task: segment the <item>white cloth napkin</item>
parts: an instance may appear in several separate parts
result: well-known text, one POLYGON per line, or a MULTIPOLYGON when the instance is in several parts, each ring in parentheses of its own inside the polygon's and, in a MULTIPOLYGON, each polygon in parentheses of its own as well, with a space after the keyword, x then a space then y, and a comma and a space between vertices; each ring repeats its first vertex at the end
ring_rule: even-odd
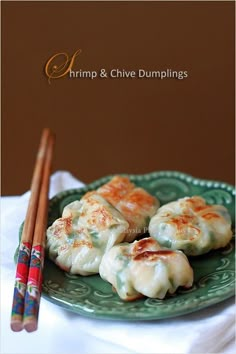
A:
MULTIPOLYGON (((212 307, 187 315, 171 319, 143 322, 127 322, 89 319, 67 311, 49 302, 42 298, 40 307, 39 328, 37 332, 30 333, 24 332, 15 333, 10 330, 10 319, 15 271, 13 257, 18 241, 18 232, 20 224, 24 220, 29 196, 29 192, 19 197, 7 197, 1 199, 1 353, 43 354, 98 353, 217 353, 236 353, 236 348, 234 339, 235 331, 235 308, 234 297, 212 307)), ((62 190, 82 187, 83 183, 77 180, 69 172, 59 171, 51 177, 50 192, 51 197, 62 190)))

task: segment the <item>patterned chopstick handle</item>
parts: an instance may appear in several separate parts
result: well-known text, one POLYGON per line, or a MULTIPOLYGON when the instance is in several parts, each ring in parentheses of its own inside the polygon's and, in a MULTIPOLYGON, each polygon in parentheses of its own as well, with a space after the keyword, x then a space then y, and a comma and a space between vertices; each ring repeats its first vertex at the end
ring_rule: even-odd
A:
POLYGON ((31 249, 32 245, 28 242, 21 242, 19 248, 18 262, 17 265, 15 282, 14 289, 13 301, 11 319, 11 327, 13 331, 21 331, 23 328, 22 322, 24 311, 24 307, 25 295, 27 283, 29 268, 31 249))
POLYGON ((29 332, 35 331, 37 328, 38 316, 40 300, 42 285, 42 276, 44 261, 44 247, 41 245, 37 245, 32 247, 30 263, 27 286, 26 290, 24 308, 24 317, 23 321, 25 329, 29 332))

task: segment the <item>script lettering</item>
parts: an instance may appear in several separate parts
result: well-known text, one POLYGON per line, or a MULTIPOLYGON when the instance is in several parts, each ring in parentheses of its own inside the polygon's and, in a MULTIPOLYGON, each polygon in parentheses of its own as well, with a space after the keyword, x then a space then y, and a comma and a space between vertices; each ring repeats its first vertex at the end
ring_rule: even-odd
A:
POLYGON ((52 56, 47 62, 45 68, 45 73, 48 78, 48 79, 49 84, 51 79, 57 79, 63 77, 68 74, 69 71, 72 70, 75 60, 75 59, 82 51, 83 50, 79 49, 70 57, 67 53, 58 53, 52 56), (60 64, 59 65, 56 63, 60 62, 60 64))

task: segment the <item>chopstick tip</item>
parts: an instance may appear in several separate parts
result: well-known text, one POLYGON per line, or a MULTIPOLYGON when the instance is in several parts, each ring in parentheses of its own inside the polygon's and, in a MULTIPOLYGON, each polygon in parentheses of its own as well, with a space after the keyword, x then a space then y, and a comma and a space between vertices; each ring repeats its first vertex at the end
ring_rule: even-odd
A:
POLYGON ((44 128, 43 130, 43 134, 44 134, 52 140, 55 141, 56 135, 54 131, 53 131, 49 128, 44 128))
POLYGON ((43 130, 43 134, 44 133, 48 135, 52 135, 53 133, 51 129, 47 127, 46 126, 43 130))
POLYGON ((38 326, 37 320, 33 318, 28 321, 24 321, 24 328, 28 333, 29 331, 29 333, 37 330, 38 326))
POLYGON ((11 330, 15 332, 19 332, 23 330, 23 325, 21 320, 12 320, 11 323, 11 330))

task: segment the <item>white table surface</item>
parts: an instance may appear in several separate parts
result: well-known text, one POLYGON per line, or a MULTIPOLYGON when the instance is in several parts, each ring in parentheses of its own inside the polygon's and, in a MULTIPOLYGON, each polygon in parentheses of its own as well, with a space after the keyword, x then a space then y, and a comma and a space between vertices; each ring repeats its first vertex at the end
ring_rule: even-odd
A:
MULTIPOLYGON (((234 336, 235 317, 234 316, 235 310, 234 297, 209 308, 191 314, 168 320, 132 323, 90 319, 69 312, 41 298, 39 325, 38 331, 31 333, 23 332, 15 333, 10 330, 10 319, 15 271, 15 266, 13 260, 13 254, 17 244, 19 226, 25 215, 29 194, 21 196, 1 197, 1 204, 1 338, 1 354, 31 353, 53 354, 88 353, 188 353, 223 353, 230 354, 236 352, 234 336)), ((58 172, 53 180, 56 184, 58 172)), ((61 176, 59 172, 60 180, 61 184, 61 176)), ((68 175, 64 180, 67 181, 68 175)))

